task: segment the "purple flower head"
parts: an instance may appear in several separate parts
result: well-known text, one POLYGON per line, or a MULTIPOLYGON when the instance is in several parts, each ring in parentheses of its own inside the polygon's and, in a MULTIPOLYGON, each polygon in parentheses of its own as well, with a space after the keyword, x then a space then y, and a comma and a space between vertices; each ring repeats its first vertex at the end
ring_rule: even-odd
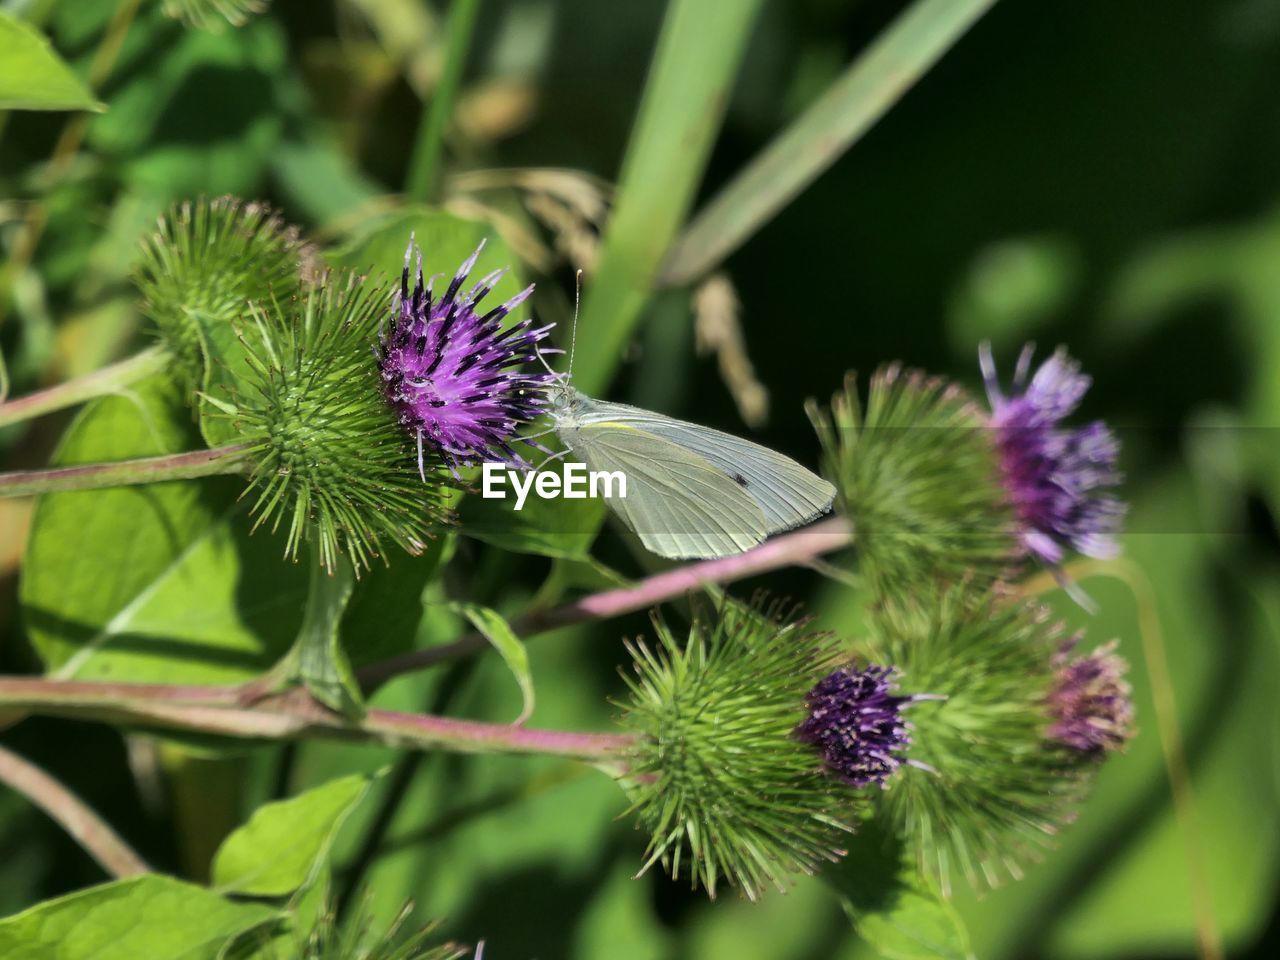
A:
POLYGON ((1128 664, 1114 651, 1115 642, 1108 643, 1089 654, 1072 659, 1070 655, 1080 639, 1076 636, 1063 645, 1053 661, 1058 671, 1057 682, 1047 701, 1053 720, 1047 732, 1049 737, 1083 754, 1099 756, 1108 751, 1119 749, 1132 734, 1133 709, 1130 686, 1123 678, 1128 664))
POLYGON ((482 313, 479 304, 506 271, 494 271, 463 293, 461 289, 484 244, 463 263, 440 297, 433 297, 432 280, 423 281, 422 258, 411 234, 395 313, 389 326, 380 332, 378 359, 388 399, 405 428, 417 439, 419 470, 425 481, 424 443, 434 447, 451 470, 485 460, 502 460, 522 467, 526 462, 511 448, 521 424, 537 417, 544 402, 543 386, 553 378, 549 373, 521 373, 518 368, 536 358, 537 347, 553 325, 535 328, 529 318, 502 329, 502 321, 532 293, 532 285, 499 306, 482 313), (410 259, 417 252, 416 285, 409 290, 410 259))
POLYGON ((1033 346, 1024 348, 1014 374, 1014 394, 1006 397, 1000 389, 989 345, 980 347, 980 362, 992 411, 989 422, 994 429, 1004 484, 1012 501, 1024 549, 1053 567, 1061 563, 1068 547, 1088 556, 1107 559, 1120 552, 1115 537, 1126 509, 1120 500, 1100 492, 1117 485, 1121 478, 1116 468, 1119 451, 1118 439, 1101 420, 1076 428, 1061 428, 1058 424, 1076 409, 1090 384, 1090 378, 1080 372, 1079 366, 1061 348, 1040 366, 1028 382, 1033 346))
POLYGON ((814 685, 805 698, 810 714, 796 729, 797 739, 818 747, 830 772, 854 786, 861 787, 874 783, 883 787, 887 778, 905 761, 901 755, 910 744, 909 725, 901 717, 901 708, 923 696, 899 696, 892 693, 894 668, 873 665, 861 670, 850 665, 835 671, 814 685))

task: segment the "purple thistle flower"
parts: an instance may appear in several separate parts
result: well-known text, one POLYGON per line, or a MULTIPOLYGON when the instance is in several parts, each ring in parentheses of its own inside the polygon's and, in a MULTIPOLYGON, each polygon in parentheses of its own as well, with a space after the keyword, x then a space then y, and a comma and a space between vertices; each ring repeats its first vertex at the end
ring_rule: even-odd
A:
POLYGON ((1053 660, 1058 672, 1057 683, 1047 700, 1053 721, 1047 732, 1048 736, 1083 754, 1099 756, 1107 751, 1119 749, 1132 734, 1133 709, 1130 685, 1122 678, 1128 666, 1115 651, 1114 641, 1076 659, 1071 659, 1070 654, 1080 639, 1078 635, 1064 645, 1053 660))
POLYGON ((1099 492, 1119 484, 1121 477, 1116 467, 1119 451, 1118 439, 1101 420, 1075 429, 1061 429, 1058 424, 1076 409, 1092 381, 1061 348, 1028 378, 1034 346, 1025 347, 1018 362, 1013 382, 1017 392, 1007 398, 1000 389, 989 345, 980 346, 980 363, 992 411, 989 421, 995 432, 1001 471, 1021 528, 1020 537, 1025 549, 1052 567, 1062 563, 1067 546, 1090 557, 1109 558, 1120 552, 1115 537, 1126 509, 1119 499, 1099 492))
POLYGON ((536 358, 538 346, 553 325, 535 328, 531 317, 502 330, 502 320, 532 294, 532 285, 499 306, 481 314, 479 304, 507 270, 499 270, 487 275, 463 294, 462 287, 484 245, 484 241, 460 267, 442 295, 433 298, 432 280, 423 281, 422 257, 411 234, 396 311, 388 329, 380 331, 380 347, 377 354, 387 397, 405 428, 417 439, 419 471, 425 481, 424 442, 435 448, 451 470, 485 460, 502 460, 521 467, 526 463, 512 448, 520 425, 537 417, 544 402, 543 389, 552 374, 519 372, 517 367, 536 358), (409 291, 410 259, 417 252, 416 285, 409 291))
POLYGON ((901 755, 910 744, 909 725, 901 717, 902 708, 915 700, 930 699, 925 696, 899 696, 892 693, 894 668, 873 665, 861 670, 851 665, 835 671, 814 685, 805 698, 810 714, 796 729, 797 739, 818 747, 830 772, 853 786, 862 787, 875 783, 883 787, 887 778, 905 761, 901 755))

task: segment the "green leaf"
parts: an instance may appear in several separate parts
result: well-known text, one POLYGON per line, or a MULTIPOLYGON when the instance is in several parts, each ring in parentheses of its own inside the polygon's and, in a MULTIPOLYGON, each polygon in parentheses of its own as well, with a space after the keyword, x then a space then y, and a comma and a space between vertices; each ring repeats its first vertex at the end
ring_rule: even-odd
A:
POLYGON ((286 896, 308 884, 326 864, 334 840, 344 821, 365 797, 371 782, 368 776, 352 775, 331 781, 293 798, 264 805, 255 812, 247 823, 231 834, 220 847, 213 861, 212 879, 213 885, 224 892, 256 896, 286 896))
POLYGON ((48 40, 32 27, 9 13, 0 10, 0 110, 85 110, 102 111, 106 109, 52 48, 48 40))
POLYGON ((909 863, 900 842, 884 833, 873 823, 866 823, 850 843, 847 856, 823 871, 822 876, 832 888, 859 936, 885 960, 972 960, 967 934, 957 912, 909 863))
MULTIPOLYGON (((236 500, 244 483, 228 476, 209 479, 47 495, 37 503, 23 564, 20 597, 32 642, 48 669, 61 677, 183 683, 230 683, 246 680, 278 660, 298 632, 308 571, 281 560, 279 543, 266 533, 250 538, 243 503, 236 500)), ((156 376, 124 394, 103 398, 87 406, 69 428, 53 460, 59 466, 179 452, 201 446, 177 387, 156 376)))
POLYGON ((513 498, 489 499, 470 495, 463 502, 459 512, 459 533, 509 551, 558 558, 581 559, 586 557, 599 532, 606 510, 603 501, 596 499, 570 500, 561 498, 544 500, 532 495, 518 512, 513 498))
POLYGON ((0 955, 7 960, 217 960, 232 938, 277 919, 277 912, 259 904, 232 902, 209 890, 160 875, 144 875, 91 888, 39 904, 18 915, 0 921, 0 955))
POLYGON ((701 0, 671 0, 619 179, 616 205, 609 224, 594 281, 587 291, 580 325, 575 374, 577 386, 590 395, 605 387, 647 302, 658 268, 688 211, 700 181, 760 5, 759 0, 723 0, 714 4, 701 0))
POLYGON ((360 577, 344 612, 340 629, 344 649, 354 665, 362 666, 400 654, 412 647, 424 612, 423 591, 438 573, 451 554, 456 538, 452 532, 444 532, 431 541, 420 556, 396 555, 389 564, 375 566, 360 577))
POLYGON ((468 619, 500 654, 516 680, 522 694, 522 711, 514 722, 517 726, 523 724, 532 713, 535 703, 535 693, 526 647, 504 618, 493 609, 470 603, 456 602, 449 605, 451 609, 468 619))
POLYGON ((474 252, 483 239, 486 244, 471 273, 476 279, 502 267, 512 268, 496 285, 485 301, 495 305, 511 297, 522 289, 517 258, 504 241, 488 223, 465 219, 429 206, 418 206, 375 217, 358 227, 346 242, 330 251, 327 256, 331 263, 361 272, 373 271, 395 281, 398 286, 410 233, 414 234, 423 255, 423 268, 426 275, 442 273, 450 278, 461 263, 474 252))

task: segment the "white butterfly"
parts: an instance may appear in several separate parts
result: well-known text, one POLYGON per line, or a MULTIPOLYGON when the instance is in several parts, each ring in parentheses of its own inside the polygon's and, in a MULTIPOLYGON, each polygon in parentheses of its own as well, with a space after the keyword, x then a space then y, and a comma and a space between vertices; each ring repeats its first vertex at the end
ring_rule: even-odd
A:
POLYGON ((624 404, 596 400, 572 388, 566 375, 557 375, 557 382, 548 388, 551 402, 547 410, 559 439, 590 471, 621 472, 626 476, 626 496, 605 496, 609 506, 651 552, 672 559, 713 558, 741 553, 763 542, 768 536, 804 525, 829 511, 836 492, 834 486, 782 454, 736 436, 624 404))

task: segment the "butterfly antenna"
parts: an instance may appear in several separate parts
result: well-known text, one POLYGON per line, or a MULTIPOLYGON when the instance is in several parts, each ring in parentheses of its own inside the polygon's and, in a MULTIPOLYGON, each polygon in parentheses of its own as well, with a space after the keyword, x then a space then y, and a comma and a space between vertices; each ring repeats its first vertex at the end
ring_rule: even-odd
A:
POLYGON ((583 271, 580 267, 575 274, 575 302, 571 334, 571 338, 568 367, 568 374, 572 375, 574 356, 576 345, 576 337, 580 308, 582 280, 583 271))

